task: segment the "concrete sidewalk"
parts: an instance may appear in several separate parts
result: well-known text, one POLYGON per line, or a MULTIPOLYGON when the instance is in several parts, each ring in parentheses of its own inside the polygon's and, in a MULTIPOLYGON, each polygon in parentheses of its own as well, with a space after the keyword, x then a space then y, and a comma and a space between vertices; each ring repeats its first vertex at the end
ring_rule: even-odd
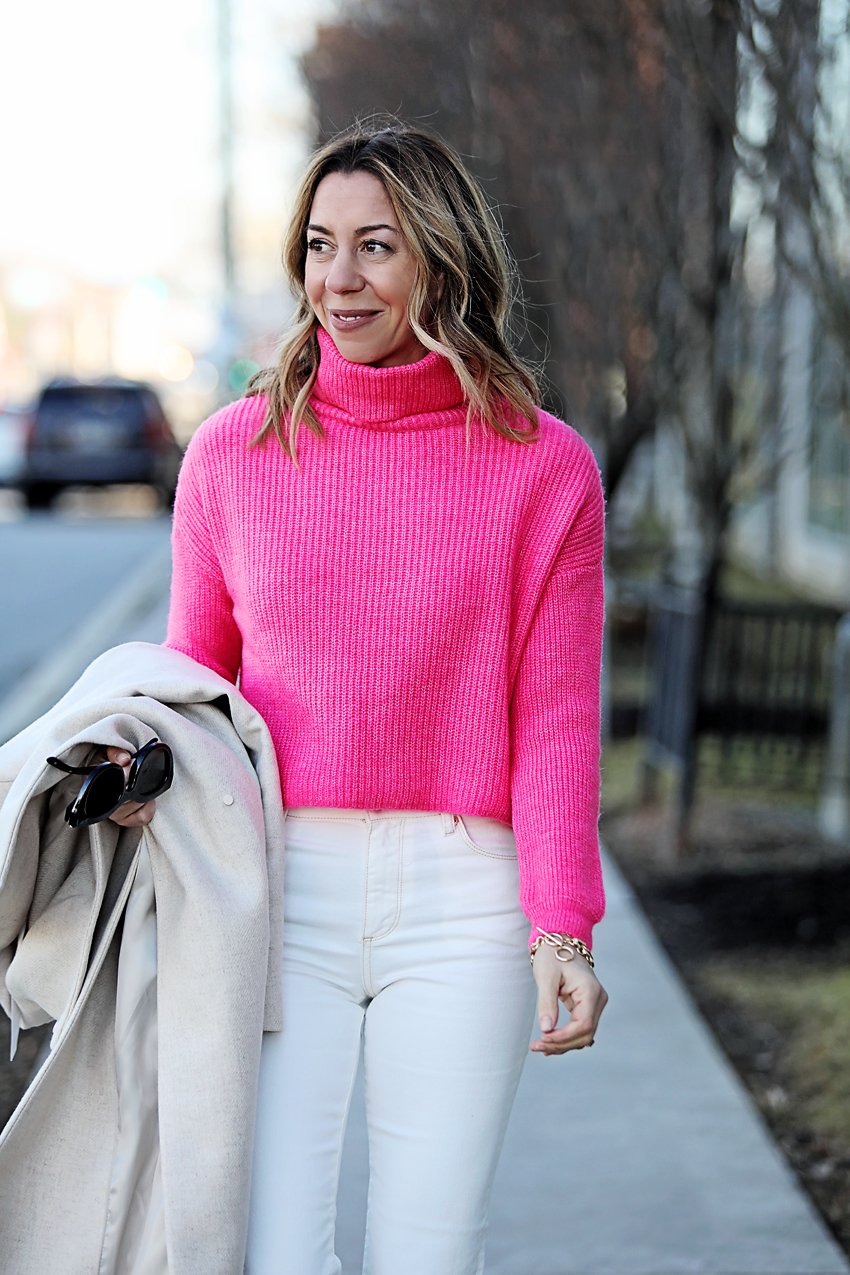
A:
POLYGON ((619 872, 606 860, 609 909, 595 944, 599 973, 611 996, 594 1050, 558 1060, 530 1058, 495 1194, 490 1275, 523 1275, 542 1268, 555 1275, 838 1275, 850 1266, 826 1231, 732 1069, 712 1037, 619 872), (558 1186, 546 1206, 529 1186, 540 1163, 547 1165, 547 1181, 558 1186))
MULTIPOLYGON (((610 996, 595 1048, 557 1059, 529 1055, 495 1187, 486 1275, 797 1275, 850 1275, 850 1265, 832 1240, 764 1126, 759 1115, 704 1024, 623 879, 610 861, 605 861, 609 911, 595 942, 598 970, 610 996)), ((366 1185, 366 1138, 361 1096, 358 1089, 346 1140, 340 1196, 338 1251, 347 1275, 360 1272, 366 1185)), ((163 598, 111 636, 110 645, 127 640, 161 641, 167 609, 163 598)))

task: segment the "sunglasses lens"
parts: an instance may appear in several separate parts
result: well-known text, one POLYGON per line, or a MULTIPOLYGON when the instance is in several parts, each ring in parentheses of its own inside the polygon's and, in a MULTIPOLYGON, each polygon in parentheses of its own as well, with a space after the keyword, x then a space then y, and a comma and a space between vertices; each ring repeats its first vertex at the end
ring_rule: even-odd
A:
POLYGON ((140 801, 150 800, 165 791, 170 785, 173 773, 170 752, 163 746, 154 748, 143 760, 139 768, 133 790, 133 799, 140 801))
POLYGON ((112 812, 121 801, 124 791, 124 778, 122 769, 115 765, 109 765, 93 774, 82 795, 80 814, 85 819, 101 818, 112 812))

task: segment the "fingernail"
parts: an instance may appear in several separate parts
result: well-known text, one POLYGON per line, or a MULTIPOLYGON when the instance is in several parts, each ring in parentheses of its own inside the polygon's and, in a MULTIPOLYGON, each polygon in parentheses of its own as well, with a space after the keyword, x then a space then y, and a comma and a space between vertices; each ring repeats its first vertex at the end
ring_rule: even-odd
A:
POLYGON ((118 764, 123 765, 129 764, 131 759, 129 754, 125 752, 122 752, 117 755, 117 760, 118 764))
POLYGON ((541 1030, 545 1032, 551 1031, 553 1028, 553 1021, 551 1017, 546 1015, 540 1019, 541 1030))

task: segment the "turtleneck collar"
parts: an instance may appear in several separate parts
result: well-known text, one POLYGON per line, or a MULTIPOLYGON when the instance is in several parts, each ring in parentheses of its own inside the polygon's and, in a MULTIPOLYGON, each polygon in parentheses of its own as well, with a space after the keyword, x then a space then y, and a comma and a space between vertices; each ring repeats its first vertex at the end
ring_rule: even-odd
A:
POLYGON ((320 349, 320 361, 313 390, 313 398, 338 409, 356 423, 379 428, 418 428, 448 424, 458 419, 458 409, 466 406, 462 387, 451 365, 444 356, 430 351, 419 361, 390 368, 378 368, 349 361, 343 357, 326 331, 319 326, 316 333, 320 349))

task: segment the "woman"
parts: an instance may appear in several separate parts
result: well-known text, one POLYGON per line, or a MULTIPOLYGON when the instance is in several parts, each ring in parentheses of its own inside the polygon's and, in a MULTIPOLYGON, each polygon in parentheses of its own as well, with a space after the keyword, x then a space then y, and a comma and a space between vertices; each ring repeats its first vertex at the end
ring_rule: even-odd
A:
MULTIPOLYGON (((284 257, 298 306, 277 367, 257 377, 248 397, 217 412, 196 432, 183 464, 174 516, 174 571, 167 643, 234 680, 267 720, 277 750, 287 817, 283 1032, 264 1038, 247 1270, 253 1275, 330 1275, 341 1268, 334 1254, 335 1203, 341 1142, 362 1039, 371 1154, 365 1271, 378 1275, 470 1275, 481 1271, 488 1199, 508 1115, 527 1050, 550 1056, 590 1046, 607 996, 594 975, 589 944, 604 905, 597 846, 603 503, 599 474, 589 448, 570 427, 539 409, 536 379, 511 348, 507 333, 513 277, 499 229, 476 183, 451 148, 421 129, 354 127, 315 154, 300 184, 284 257), (529 1046, 536 993, 539 1034, 529 1046)), ((150 820, 150 804, 118 812, 125 824, 150 820)))

